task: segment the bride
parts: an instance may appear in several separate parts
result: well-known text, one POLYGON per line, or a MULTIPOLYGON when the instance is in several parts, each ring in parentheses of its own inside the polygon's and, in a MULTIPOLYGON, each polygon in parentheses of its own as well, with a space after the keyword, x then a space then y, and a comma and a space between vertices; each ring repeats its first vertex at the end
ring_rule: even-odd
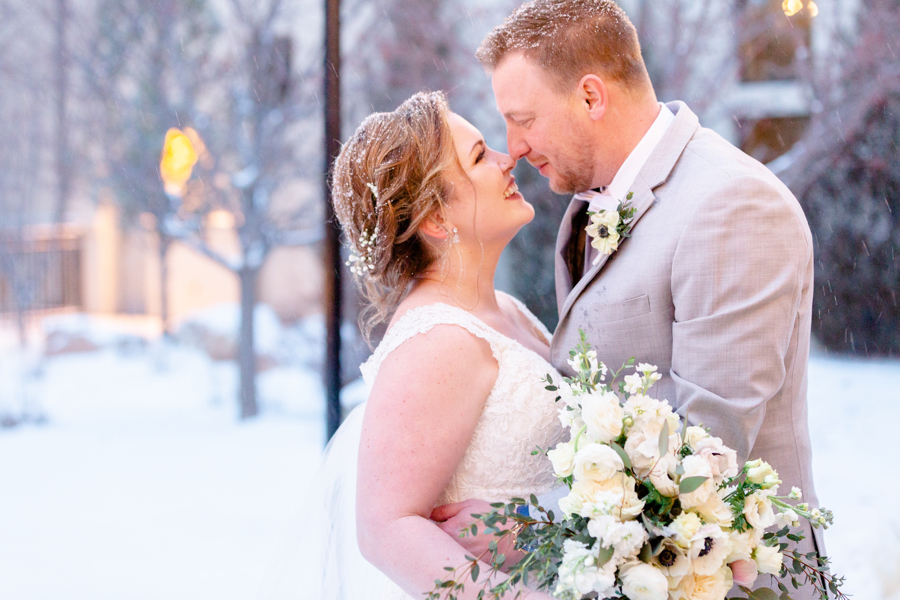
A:
MULTIPOLYGON (((434 589, 435 580, 448 578, 446 567, 465 566, 467 551, 430 518, 434 507, 475 497, 498 502, 555 488, 556 479, 547 457, 532 450, 561 442, 563 432, 552 395, 544 389, 540 379, 556 372, 548 362, 550 333, 519 301, 494 289, 493 280, 500 254, 520 228, 532 220, 535 212, 518 191, 511 173, 515 163, 508 155, 489 149, 477 129, 449 110, 442 93, 419 93, 392 112, 367 117, 341 151, 333 173, 333 205, 351 249, 351 269, 369 306, 363 317, 366 337, 375 325, 388 321, 384 338, 361 369, 371 392, 363 409, 354 411, 331 442, 323 469, 332 480, 328 504, 343 492, 348 507, 347 488, 355 484, 355 531, 340 519, 340 508, 330 507, 329 538, 323 557, 325 576, 314 598, 421 598, 434 589), (341 483, 335 472, 352 464, 358 446, 356 479, 341 483), (386 578, 357 558, 358 552, 386 578)), ((490 570, 485 562, 478 585, 469 581, 459 599, 475 598, 490 570)), ((529 599, 550 599, 546 593, 520 588, 529 599)), ((498 573, 490 582, 496 584, 505 577, 498 573)))

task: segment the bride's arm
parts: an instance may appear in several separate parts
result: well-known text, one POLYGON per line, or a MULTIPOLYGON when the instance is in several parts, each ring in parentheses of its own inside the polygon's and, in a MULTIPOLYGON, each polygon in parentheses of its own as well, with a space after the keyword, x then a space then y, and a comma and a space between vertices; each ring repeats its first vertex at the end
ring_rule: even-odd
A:
MULTIPOLYGON (((415 336, 390 353, 381 365, 367 405, 360 446, 357 497, 357 529, 360 548, 364 556, 412 596, 419 597, 433 589, 435 580, 449 577, 445 566, 458 567, 466 564, 466 552, 455 539, 445 533, 428 517, 467 449, 487 397, 497 377, 498 368, 488 344, 457 326, 441 325, 422 335, 415 336)), ((469 582, 460 598, 476 598, 479 587, 469 582)), ((550 598, 534 591, 528 598, 550 598)), ((482 565, 482 574, 488 571, 487 565, 482 565)))

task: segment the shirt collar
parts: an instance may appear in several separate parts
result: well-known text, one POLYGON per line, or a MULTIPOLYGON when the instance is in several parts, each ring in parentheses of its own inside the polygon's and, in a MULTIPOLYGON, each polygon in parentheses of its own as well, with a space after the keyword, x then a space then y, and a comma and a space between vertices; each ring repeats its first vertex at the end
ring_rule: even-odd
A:
POLYGON ((641 170, 675 118, 670 109, 664 104, 660 103, 661 110, 651 126, 623 163, 604 193, 611 195, 617 201, 623 201, 641 170))

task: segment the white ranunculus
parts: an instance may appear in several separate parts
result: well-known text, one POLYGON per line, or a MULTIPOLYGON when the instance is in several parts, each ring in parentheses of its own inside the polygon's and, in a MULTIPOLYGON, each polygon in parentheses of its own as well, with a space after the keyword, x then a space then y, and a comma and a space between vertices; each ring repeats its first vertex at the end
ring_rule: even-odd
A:
POLYGON ((567 477, 573 473, 575 453, 573 443, 559 443, 555 448, 548 451, 547 455, 553 466, 555 473, 560 477, 567 477))
POLYGON ((590 443, 576 451, 573 472, 576 480, 601 482, 610 479, 618 472, 624 470, 624 463, 618 454, 609 446, 602 444, 590 443))
POLYGON ((759 530, 763 530, 773 525, 776 519, 771 502, 767 496, 759 492, 755 492, 746 497, 743 513, 751 526, 759 530))
POLYGON ((666 600, 668 596, 668 582, 665 576, 656 568, 648 564, 639 562, 623 566, 620 570, 620 577, 622 584, 622 592, 631 600, 666 600))
POLYGON ((703 524, 699 516, 692 512, 684 511, 674 519, 670 526, 675 532, 674 541, 682 548, 686 549, 691 547, 691 541, 701 528, 703 524))
POLYGON ((684 472, 681 477, 682 481, 690 477, 706 477, 707 479, 697 488, 692 492, 679 494, 679 499, 682 509, 689 509, 705 503, 710 495, 715 493, 715 483, 712 477, 712 468, 708 460, 702 456, 694 455, 686 456, 682 461, 682 465, 684 472))
POLYGON ((614 513, 617 518, 624 521, 635 519, 641 514, 645 503, 638 498, 635 488, 636 483, 634 479, 622 472, 618 472, 614 477, 605 481, 577 481, 573 484, 572 493, 577 493, 583 504, 580 514, 589 518, 597 514, 593 509, 593 504, 601 504, 613 498, 616 504, 614 513))
POLYGON ((706 576, 692 573, 682 578, 674 587, 670 585, 670 599, 675 600, 720 600, 725 597, 733 584, 732 571, 727 567, 723 567, 712 575, 706 576))
POLYGON ((586 425, 588 438, 592 441, 607 443, 616 439, 622 434, 624 412, 618 401, 618 397, 613 393, 589 394, 582 397, 582 418, 586 425))
POLYGON ((711 464, 713 478, 716 484, 720 484, 726 479, 736 477, 739 471, 736 452, 723 444, 721 439, 717 437, 707 437, 696 442, 696 446, 692 445, 695 455, 702 456, 711 464))
POLYGON ((775 547, 761 545, 756 547, 753 553, 753 559, 756 561, 759 573, 777 575, 780 573, 783 563, 783 554, 775 547))

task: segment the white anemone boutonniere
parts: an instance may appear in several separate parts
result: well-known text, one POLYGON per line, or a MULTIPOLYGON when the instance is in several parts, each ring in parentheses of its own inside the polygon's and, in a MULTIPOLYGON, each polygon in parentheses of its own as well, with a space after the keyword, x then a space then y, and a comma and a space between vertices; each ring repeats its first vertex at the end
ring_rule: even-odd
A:
POLYGON ((630 203, 633 193, 629 192, 624 201, 620 202, 615 211, 600 210, 595 212, 590 210, 587 214, 590 220, 586 228, 586 233, 591 239, 591 246, 599 252, 592 263, 596 265, 602 257, 608 255, 617 250, 622 240, 629 237, 635 210, 630 203))

